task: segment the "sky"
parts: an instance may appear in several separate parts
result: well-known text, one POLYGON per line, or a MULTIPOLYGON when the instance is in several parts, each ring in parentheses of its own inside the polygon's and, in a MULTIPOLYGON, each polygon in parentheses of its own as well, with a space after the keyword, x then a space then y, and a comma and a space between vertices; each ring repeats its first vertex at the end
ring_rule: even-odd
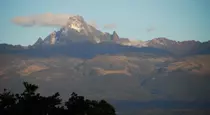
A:
POLYGON ((173 40, 182 41, 187 40, 206 41, 210 40, 210 0, 0 0, 0 13, 1 17, 0 22, 0 43, 16 44, 27 45, 32 44, 40 37, 44 38, 50 33, 55 30, 57 30, 62 26, 59 22, 64 21, 60 18, 64 18, 70 15, 81 15, 88 23, 96 25, 98 29, 104 32, 111 32, 116 31, 120 37, 128 38, 134 40, 150 40, 157 37, 166 37, 173 40), (59 23, 47 22, 53 18, 56 18, 59 23))

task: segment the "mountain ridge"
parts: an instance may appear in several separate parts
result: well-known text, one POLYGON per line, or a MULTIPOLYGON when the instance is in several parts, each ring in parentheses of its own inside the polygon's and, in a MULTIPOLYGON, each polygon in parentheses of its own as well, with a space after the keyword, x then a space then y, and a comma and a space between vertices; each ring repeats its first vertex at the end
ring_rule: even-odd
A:
POLYGON ((151 47, 166 50, 176 55, 187 55, 203 53, 204 54, 209 54, 210 52, 208 50, 210 46, 210 42, 209 41, 205 42, 201 42, 193 40, 181 41, 170 40, 170 39, 163 37, 158 37, 151 40, 145 41, 135 41, 131 40, 128 38, 123 38, 118 35, 116 31, 115 32, 114 30, 112 34, 106 32, 104 33, 90 25, 86 23, 83 17, 78 15, 70 17, 66 25, 59 30, 59 31, 51 33, 51 34, 55 34, 54 36, 48 35, 44 40, 47 45, 47 43, 49 44, 50 43, 54 45, 59 44, 67 44, 70 42, 80 42, 89 41, 94 43, 111 42, 125 46, 142 47, 151 47), (49 42, 51 41, 56 41, 53 43, 49 42))
POLYGON ((209 54, 210 52, 210 41, 202 42, 193 40, 183 41, 179 41, 171 40, 167 38, 163 37, 158 37, 147 41, 131 40, 128 38, 124 38, 119 36, 115 30, 112 34, 111 34, 107 32, 103 32, 88 24, 83 17, 78 15, 70 16, 65 26, 61 27, 60 30, 51 32, 50 34, 43 39, 39 38, 33 45, 25 47, 21 46, 15 46, 4 44, 0 45, 2 46, 1 50, 6 49, 4 50, 13 49, 28 49, 33 48, 40 47, 44 48, 49 46, 50 47, 60 45, 58 46, 65 45, 69 45, 73 43, 82 42, 90 42, 94 44, 109 43, 118 44, 124 46, 135 47, 140 48, 144 47, 160 49, 171 52, 172 53, 179 56, 189 55, 200 54, 209 54))

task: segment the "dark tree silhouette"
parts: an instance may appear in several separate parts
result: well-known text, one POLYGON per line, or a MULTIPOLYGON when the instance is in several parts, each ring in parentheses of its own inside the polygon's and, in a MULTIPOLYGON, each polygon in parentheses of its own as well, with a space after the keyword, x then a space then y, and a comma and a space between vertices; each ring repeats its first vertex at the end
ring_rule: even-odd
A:
POLYGON ((16 105, 16 101, 17 101, 14 94, 13 94, 5 89, 4 88, 4 92, 1 94, 0 95, 0 114, 12 114, 13 109, 14 111, 14 106, 16 105))
POLYGON ((69 98, 69 99, 65 104, 68 109, 68 113, 74 115, 115 115, 115 110, 113 106, 108 103, 104 100, 99 101, 99 102, 94 100, 90 100, 86 99, 86 101, 83 96, 79 96, 75 93, 74 92, 71 94, 71 98, 69 98))
POLYGON ((87 109, 87 105, 86 104, 83 96, 79 96, 75 93, 73 92, 71 95, 71 96, 67 102, 65 104, 68 109, 68 113, 70 114, 77 115, 84 115, 87 109))
POLYGON ((25 90, 20 94, 14 94, 10 92, 5 89, 4 92, 0 93, 0 115, 116 115, 114 107, 108 103, 104 100, 99 101, 86 99, 82 96, 78 96, 77 94, 73 92, 67 102, 64 102, 66 106, 61 106, 62 101, 59 97, 60 95, 58 92, 51 96, 46 97, 42 96, 38 93, 36 93, 38 86, 33 84, 30 84, 26 82, 23 83, 25 90))

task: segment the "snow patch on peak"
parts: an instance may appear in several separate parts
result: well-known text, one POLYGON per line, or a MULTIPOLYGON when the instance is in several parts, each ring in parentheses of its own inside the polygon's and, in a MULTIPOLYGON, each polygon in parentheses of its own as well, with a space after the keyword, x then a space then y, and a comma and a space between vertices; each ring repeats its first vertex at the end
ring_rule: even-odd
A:
POLYGON ((82 32, 80 31, 85 29, 84 25, 85 27, 85 22, 82 16, 80 16, 76 15, 76 16, 69 17, 67 24, 67 28, 68 27, 75 30, 79 32, 82 32))
POLYGON ((77 24, 72 24, 68 26, 73 29, 74 29, 79 32, 84 28, 80 28, 82 27, 77 25, 77 24))

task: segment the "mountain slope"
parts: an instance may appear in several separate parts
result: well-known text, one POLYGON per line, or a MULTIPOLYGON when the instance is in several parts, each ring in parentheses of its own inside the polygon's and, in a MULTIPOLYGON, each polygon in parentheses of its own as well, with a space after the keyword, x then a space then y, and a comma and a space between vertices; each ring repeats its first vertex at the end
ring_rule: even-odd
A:
POLYGON ((113 54, 134 53, 143 53, 148 54, 163 55, 170 55, 172 54, 167 51, 155 48, 146 47, 144 48, 140 48, 128 46, 124 46, 114 43, 105 42, 103 43, 97 44, 90 42, 69 42, 68 44, 64 45, 50 45, 39 47, 30 47, 27 49, 19 49, 15 50, 9 49, 5 51, 3 49, 0 53, 5 54, 11 54, 15 53, 21 55, 40 57, 47 57, 60 55, 63 56, 68 56, 80 58, 90 58, 94 57, 98 55, 105 54, 113 54))
POLYGON ((58 90, 64 96, 69 96, 65 92, 75 91, 92 98, 100 98, 124 100, 138 100, 145 101, 158 99, 169 100, 186 100, 190 101, 197 100, 208 100, 210 95, 209 92, 209 83, 210 78, 208 77, 210 68, 209 63, 208 56, 189 57, 183 60, 189 60, 180 64, 182 60, 171 57, 167 56, 149 55, 142 54, 136 55, 123 55, 125 54, 117 55, 99 55, 95 57, 87 59, 75 58, 66 56, 42 57, 30 57, 22 55, 9 55, 3 54, 0 63, 1 63, 0 70, 0 88, 4 88, 6 86, 9 88, 16 89, 22 80, 26 80, 38 84, 42 86, 41 92, 47 95, 48 94, 58 90), (195 68, 196 66, 203 64, 208 64, 199 68, 195 68))

